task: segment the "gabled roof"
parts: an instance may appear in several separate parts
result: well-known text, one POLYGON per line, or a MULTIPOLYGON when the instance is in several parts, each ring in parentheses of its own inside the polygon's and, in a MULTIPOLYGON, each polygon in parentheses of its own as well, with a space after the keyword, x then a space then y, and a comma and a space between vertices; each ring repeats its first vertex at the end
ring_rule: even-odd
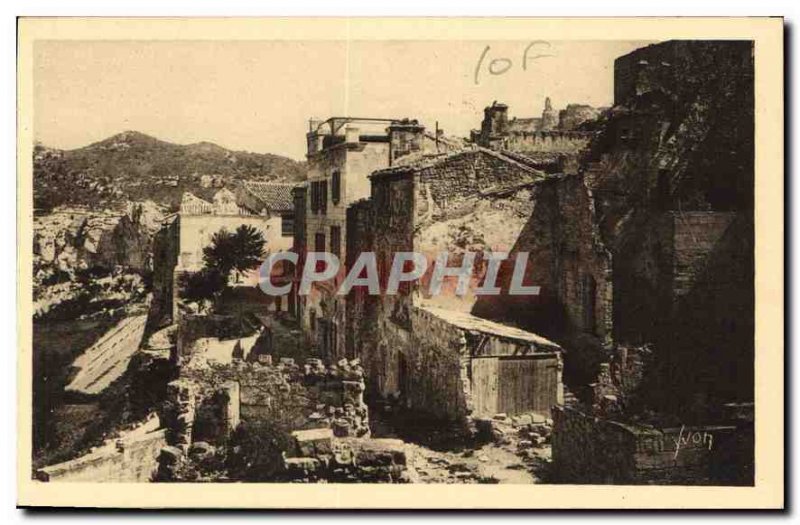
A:
POLYGON ((292 189, 298 184, 290 183, 267 182, 257 181, 242 181, 243 189, 249 193, 261 202, 268 211, 279 212, 292 211, 294 207, 293 202, 292 189))
POLYGON ((485 155, 493 157, 499 160, 513 165, 519 169, 528 173, 535 178, 543 178, 547 175, 543 172, 528 165, 501 152, 496 151, 481 147, 473 146, 469 149, 464 149, 449 153, 434 155, 427 155, 411 158, 407 161, 403 163, 403 158, 394 166, 375 171, 370 176, 370 178, 378 178, 382 176, 403 173, 410 173, 443 165, 456 158, 467 155, 485 155))
POLYGON ((214 205, 210 202, 200 198, 189 192, 183 192, 180 208, 180 213, 189 214, 195 215, 200 214, 208 214, 213 213, 214 205))

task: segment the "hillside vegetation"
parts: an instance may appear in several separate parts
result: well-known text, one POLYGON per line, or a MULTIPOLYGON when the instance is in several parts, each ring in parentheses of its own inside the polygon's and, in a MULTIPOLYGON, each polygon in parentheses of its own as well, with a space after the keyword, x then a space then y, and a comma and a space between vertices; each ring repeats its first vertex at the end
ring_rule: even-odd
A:
POLYGON ((114 207, 122 202, 151 200, 175 210, 184 191, 189 191, 207 199, 222 186, 231 186, 240 179, 294 181, 303 180, 305 169, 304 164, 282 156, 229 150, 208 142, 183 145, 169 143, 135 131, 126 131, 99 142, 75 150, 59 150, 37 145, 34 150, 34 205, 37 210, 48 211, 59 205, 88 205, 94 207, 114 207))

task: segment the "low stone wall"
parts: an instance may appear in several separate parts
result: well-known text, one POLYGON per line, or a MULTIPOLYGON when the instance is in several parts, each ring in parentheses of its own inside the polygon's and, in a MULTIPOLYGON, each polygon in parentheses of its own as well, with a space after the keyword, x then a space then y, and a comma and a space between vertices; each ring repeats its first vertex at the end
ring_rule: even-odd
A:
POLYGON ((556 407, 553 411, 554 427, 552 437, 553 472, 558 483, 611 484, 752 484, 753 425, 728 425, 658 429, 644 425, 627 424, 586 415, 572 408, 556 407))
POLYGON ((149 482, 158 467, 158 457, 161 450, 167 443, 165 429, 160 429, 143 433, 135 430, 117 440, 76 459, 42 468, 36 472, 36 478, 42 481, 73 482, 149 482))

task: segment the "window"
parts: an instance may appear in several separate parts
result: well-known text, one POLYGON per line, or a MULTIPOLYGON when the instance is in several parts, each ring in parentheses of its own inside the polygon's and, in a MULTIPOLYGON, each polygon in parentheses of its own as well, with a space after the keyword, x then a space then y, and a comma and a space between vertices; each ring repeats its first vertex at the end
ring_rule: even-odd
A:
POLYGON ((341 259, 341 228, 338 226, 331 226, 330 235, 330 249, 331 253, 341 259))
POLYGON ((327 209, 327 181, 315 181, 311 182, 311 208, 313 213, 320 213, 325 214, 327 209))
POLYGON ((323 215, 327 213, 328 190, 328 186, 327 179, 319 182, 320 189, 319 192, 319 207, 323 215))
POLYGON ((284 214, 281 218, 281 228, 282 236, 287 237, 292 237, 294 233, 294 216, 291 214, 284 214))
POLYGON ((312 213, 316 214, 318 211, 318 182, 312 180, 310 187, 310 205, 312 213))
POLYGON ((331 182, 332 203, 337 204, 340 202, 341 194, 341 174, 339 170, 333 171, 331 182))
POLYGON ((315 236, 315 240, 314 251, 321 252, 325 251, 325 243, 326 241, 324 233, 317 233, 315 236))
MULTIPOLYGON (((317 233, 315 236, 314 252, 324 252, 326 249, 326 238, 324 233, 317 233)), ((320 272, 324 271, 325 267, 325 261, 321 260, 316 260, 316 271, 320 272)))

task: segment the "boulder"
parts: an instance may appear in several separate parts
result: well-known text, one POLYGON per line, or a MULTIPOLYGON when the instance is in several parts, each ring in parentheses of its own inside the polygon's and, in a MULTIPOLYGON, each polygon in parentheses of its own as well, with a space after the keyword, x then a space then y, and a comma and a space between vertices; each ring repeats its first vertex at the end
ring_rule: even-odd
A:
POLYGON ((314 457, 319 455, 328 454, 332 452, 333 431, 329 428, 322 428, 320 429, 300 430, 292 432, 295 442, 296 452, 299 456, 308 457, 314 457))
POLYGON ((405 444, 402 440, 381 438, 382 439, 367 439, 349 440, 348 443, 353 450, 355 462, 358 466, 370 466, 407 465, 409 459, 405 444))

